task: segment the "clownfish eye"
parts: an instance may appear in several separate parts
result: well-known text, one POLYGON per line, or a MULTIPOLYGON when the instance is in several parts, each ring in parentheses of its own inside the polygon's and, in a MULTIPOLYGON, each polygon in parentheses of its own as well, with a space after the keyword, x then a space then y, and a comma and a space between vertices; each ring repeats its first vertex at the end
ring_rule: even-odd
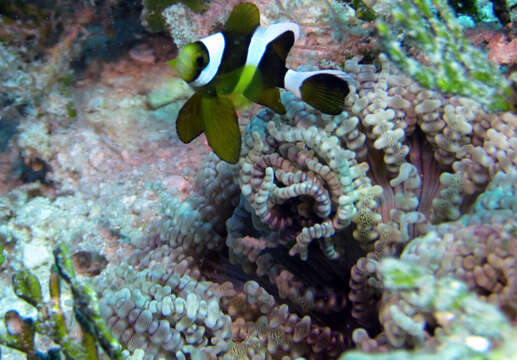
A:
POLYGON ((202 56, 198 56, 196 59, 196 63, 198 66, 202 66, 204 64, 204 60, 202 56))

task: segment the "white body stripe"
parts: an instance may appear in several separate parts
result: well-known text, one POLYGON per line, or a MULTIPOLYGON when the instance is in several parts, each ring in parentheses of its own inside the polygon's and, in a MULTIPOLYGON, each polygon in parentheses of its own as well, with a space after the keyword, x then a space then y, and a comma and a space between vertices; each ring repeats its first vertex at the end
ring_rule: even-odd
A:
POLYGON ((246 62, 245 67, 252 68, 254 72, 241 77, 235 88, 234 92, 239 92, 247 88, 252 79, 263 56, 266 51, 266 48, 269 43, 287 31, 292 31, 294 35, 294 42, 300 33, 300 27, 294 23, 285 23, 281 23, 270 25, 269 27, 265 28, 258 26, 252 36, 248 48, 248 54, 246 57, 246 62))
POLYGON ((206 46, 209 54, 209 62, 207 66, 201 71, 197 78, 190 82, 190 85, 194 87, 201 87, 207 84, 214 78, 218 71, 221 63, 225 47, 225 39, 222 33, 219 32, 199 40, 206 46))
POLYGON ((295 42, 299 35, 299 26, 294 23, 287 22, 285 23, 281 23, 273 24, 266 28, 258 26, 251 38, 248 50, 245 66, 246 67, 254 69, 252 73, 247 74, 248 76, 242 76, 236 86, 234 91, 239 92, 247 87, 251 81, 256 70, 265 52, 267 45, 276 38, 287 31, 292 31, 294 35, 294 40, 295 42))
POLYGON ((300 72, 294 71, 289 69, 285 75, 284 80, 285 89, 291 92, 299 98, 301 99, 301 87, 304 81, 310 77, 317 74, 331 74, 336 76, 346 81, 350 84, 354 84, 354 81, 349 74, 339 70, 321 70, 304 72, 300 72))
POLYGON ((266 28, 259 26, 255 31, 250 42, 246 61, 246 65, 258 66, 263 56, 267 46, 269 43, 282 34, 287 31, 292 31, 294 34, 294 40, 295 42, 299 35, 299 26, 294 23, 287 22, 285 23, 281 23, 273 24, 266 28))

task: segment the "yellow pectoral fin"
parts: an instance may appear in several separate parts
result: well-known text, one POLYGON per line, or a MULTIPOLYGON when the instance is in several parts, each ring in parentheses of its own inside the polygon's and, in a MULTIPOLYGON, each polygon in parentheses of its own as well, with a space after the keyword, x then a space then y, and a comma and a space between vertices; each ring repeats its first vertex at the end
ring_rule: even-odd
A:
POLYGON ((202 105, 202 116, 204 128, 208 143, 212 149, 220 159, 230 163, 237 163, 240 153, 241 137, 236 114, 230 100, 217 97, 202 97, 201 103, 202 105))
POLYGON ((190 142, 203 132, 203 121, 201 113, 202 97, 199 93, 195 93, 183 106, 179 112, 176 122, 176 129, 178 136, 182 142, 186 143, 190 142))

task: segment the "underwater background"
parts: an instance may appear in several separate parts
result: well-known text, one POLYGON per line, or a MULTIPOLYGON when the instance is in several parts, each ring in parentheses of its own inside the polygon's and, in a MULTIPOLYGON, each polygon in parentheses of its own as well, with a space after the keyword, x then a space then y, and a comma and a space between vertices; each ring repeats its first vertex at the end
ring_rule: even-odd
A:
POLYGON ((185 145, 176 136, 175 119, 193 90, 167 64, 184 45, 221 30, 237 0, 0 0, 0 359, 442 359, 517 359, 517 2, 513 0, 258 0, 262 26, 289 20, 300 25, 301 33, 286 61, 292 69, 342 68, 353 80, 341 115, 324 115, 287 92, 282 92, 285 116, 255 104, 238 110, 242 144, 239 162, 233 166, 216 158, 202 136, 185 145))

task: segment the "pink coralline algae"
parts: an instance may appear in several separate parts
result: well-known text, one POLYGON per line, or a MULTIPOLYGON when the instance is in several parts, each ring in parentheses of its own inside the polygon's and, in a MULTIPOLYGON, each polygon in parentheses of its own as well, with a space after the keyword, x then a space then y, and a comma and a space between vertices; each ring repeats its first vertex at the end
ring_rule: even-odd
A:
POLYGON ((486 28, 475 28, 466 32, 466 36, 475 44, 481 45, 485 43, 488 50, 488 58, 492 61, 498 64, 511 65, 517 64, 517 39, 514 33, 513 37, 509 36, 502 32, 486 28))

